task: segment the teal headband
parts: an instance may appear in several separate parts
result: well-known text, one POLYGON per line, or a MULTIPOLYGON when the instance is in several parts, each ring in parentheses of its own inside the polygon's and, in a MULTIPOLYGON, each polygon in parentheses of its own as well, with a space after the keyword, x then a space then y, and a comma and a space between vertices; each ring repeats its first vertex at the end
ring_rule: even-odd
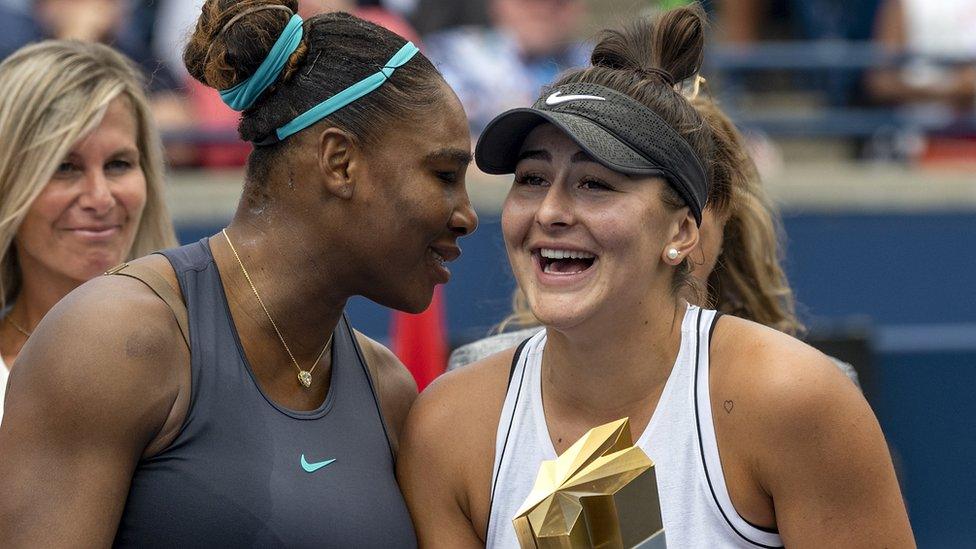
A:
POLYGON ((251 77, 226 90, 220 91, 221 100, 235 111, 242 111, 252 107, 259 97, 277 80, 292 54, 296 51, 303 37, 303 20, 299 15, 294 14, 266 58, 251 77))
POLYGON ((420 51, 412 42, 407 42, 387 63, 381 70, 363 79, 298 116, 290 122, 279 128, 270 136, 255 143, 258 146, 271 144, 282 140, 310 126, 381 87, 392 75, 396 69, 402 67, 420 51))

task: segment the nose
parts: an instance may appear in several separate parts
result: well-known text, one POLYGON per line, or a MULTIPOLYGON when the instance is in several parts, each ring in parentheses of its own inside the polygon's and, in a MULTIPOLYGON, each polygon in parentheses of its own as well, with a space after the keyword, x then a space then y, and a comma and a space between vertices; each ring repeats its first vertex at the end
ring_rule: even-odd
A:
POLYGON ((109 182, 102 170, 98 169, 86 174, 82 183, 82 191, 78 201, 79 206, 92 213, 99 216, 107 214, 115 206, 116 201, 110 187, 109 182))
POLYGON ((459 237, 471 234, 475 231, 479 223, 479 218, 472 205, 469 196, 465 190, 460 204, 453 212, 450 220, 452 232, 459 237))
POLYGON ((552 228, 569 226, 573 221, 572 198, 569 192, 566 191, 561 181, 554 181, 548 189, 536 213, 536 222, 544 228, 552 228))

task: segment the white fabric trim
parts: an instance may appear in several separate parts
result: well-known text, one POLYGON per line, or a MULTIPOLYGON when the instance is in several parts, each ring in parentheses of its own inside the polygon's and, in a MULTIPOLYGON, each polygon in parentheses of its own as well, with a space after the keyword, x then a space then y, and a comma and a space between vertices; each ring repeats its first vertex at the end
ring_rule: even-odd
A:
POLYGON ((4 401, 7 382, 9 376, 8 369, 1 355, 0 357, 0 422, 2 422, 4 401))
POLYGON ((705 468, 706 479, 711 485, 711 490, 719 506, 720 510, 733 529, 740 535, 755 544, 770 547, 783 547, 783 542, 778 534, 759 529, 746 521, 736 510, 729 495, 721 462, 714 425, 709 388, 709 353, 710 333, 716 311, 702 310, 701 315, 697 369, 697 407, 699 414, 699 431, 702 437, 703 457, 705 468))

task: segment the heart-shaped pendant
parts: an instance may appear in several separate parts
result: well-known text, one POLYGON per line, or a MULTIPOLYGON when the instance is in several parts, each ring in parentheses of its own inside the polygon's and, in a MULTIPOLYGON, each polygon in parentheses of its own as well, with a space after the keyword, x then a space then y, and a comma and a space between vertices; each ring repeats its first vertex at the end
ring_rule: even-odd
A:
POLYGON ((310 371, 300 371, 298 374, 298 379, 301 385, 308 389, 311 386, 312 378, 310 371))

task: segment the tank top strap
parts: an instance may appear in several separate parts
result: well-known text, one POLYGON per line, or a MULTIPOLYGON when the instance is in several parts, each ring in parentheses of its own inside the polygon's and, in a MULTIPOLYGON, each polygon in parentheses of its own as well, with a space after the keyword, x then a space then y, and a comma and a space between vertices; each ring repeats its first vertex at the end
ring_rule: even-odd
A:
POLYGON ((368 367, 363 352, 347 316, 344 312, 335 329, 333 344, 333 383, 342 382, 342 386, 338 386, 331 393, 341 394, 342 398, 337 406, 350 406, 349 415, 361 415, 364 409, 375 410, 375 418, 379 421, 390 455, 391 461, 395 460, 395 454, 389 434, 389 428, 383 415, 376 386, 368 367), (341 372, 337 380, 335 373, 337 367, 341 372))
POLYGON ((695 381, 694 400, 695 414, 702 467, 711 497, 723 518, 737 535, 745 541, 757 547, 770 548, 784 547, 782 541, 777 531, 764 528, 753 524, 744 519, 736 510, 729 494, 722 467, 714 425, 709 382, 710 352, 710 341, 721 312, 701 309, 696 318, 695 381))

